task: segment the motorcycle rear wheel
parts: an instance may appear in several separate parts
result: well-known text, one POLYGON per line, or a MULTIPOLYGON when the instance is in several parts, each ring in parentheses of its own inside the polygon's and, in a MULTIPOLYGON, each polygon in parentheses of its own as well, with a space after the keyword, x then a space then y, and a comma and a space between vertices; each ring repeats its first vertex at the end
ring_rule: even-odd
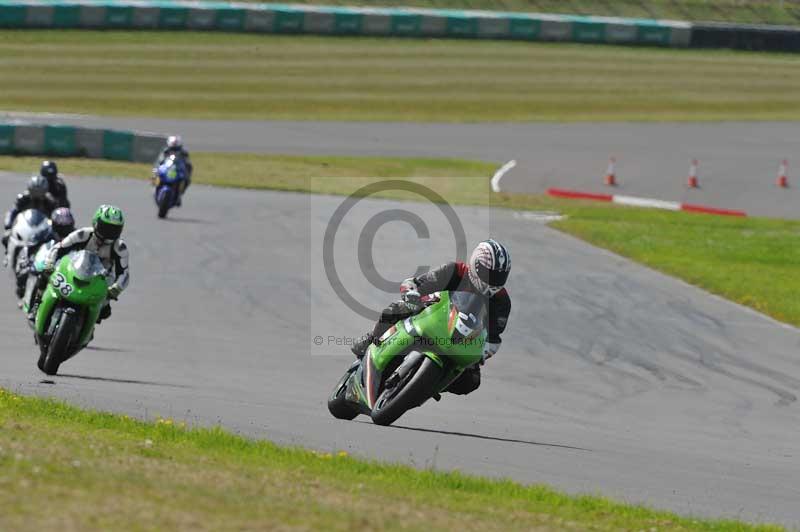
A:
POLYGON ((328 408, 330 413, 337 419, 351 420, 358 416, 360 411, 346 399, 347 384, 353 370, 348 370, 337 384, 333 392, 328 400, 328 408))

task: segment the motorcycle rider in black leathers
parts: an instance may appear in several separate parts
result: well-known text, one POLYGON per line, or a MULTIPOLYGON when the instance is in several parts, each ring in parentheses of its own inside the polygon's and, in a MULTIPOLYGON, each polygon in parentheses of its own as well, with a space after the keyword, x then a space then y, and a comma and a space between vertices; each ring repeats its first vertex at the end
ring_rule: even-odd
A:
POLYGON ((190 186, 193 169, 189 153, 184 147, 182 139, 179 135, 173 135, 168 137, 166 145, 158 155, 153 171, 154 178, 157 174, 158 167, 162 164, 172 155, 174 155, 182 160, 186 168, 186 178, 182 183, 182 187, 177 202, 177 206, 181 206, 181 197, 190 186))
MULTIPOLYGON (((420 304, 420 297, 440 291, 463 291, 483 294, 488 300, 488 334, 484 349, 484 362, 498 351, 501 341, 500 335, 505 331, 511 308, 510 297, 504 286, 510 271, 510 255, 505 247, 493 239, 478 243, 467 264, 459 261, 447 263, 418 277, 408 279, 401 284, 401 300, 390 304, 382 313, 372 332, 368 333, 353 346, 352 350, 357 357, 362 358, 370 344, 378 342, 380 337, 395 323, 416 314, 423 308, 420 304)), ((461 376, 452 383, 446 391, 464 396, 480 387, 480 365, 475 365, 464 371, 461 376)))
POLYGON ((52 213, 57 207, 56 202, 50 194, 47 180, 43 176, 36 175, 31 177, 27 190, 17 196, 14 206, 6 215, 4 221, 4 233, 2 237, 2 243, 5 249, 7 247, 11 229, 18 214, 26 210, 31 209, 39 210, 49 218, 52 213))
POLYGON ((40 170, 40 175, 46 178, 48 182, 50 195, 53 197, 57 207, 70 207, 70 203, 67 196, 67 188, 65 183, 58 173, 58 169, 57 164, 53 161, 46 160, 42 162, 40 170))

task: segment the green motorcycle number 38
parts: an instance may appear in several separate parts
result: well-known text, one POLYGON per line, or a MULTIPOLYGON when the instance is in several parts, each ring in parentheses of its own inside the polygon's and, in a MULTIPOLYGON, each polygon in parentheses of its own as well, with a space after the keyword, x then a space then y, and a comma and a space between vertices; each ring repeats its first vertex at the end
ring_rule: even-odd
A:
POLYGON ((55 289, 58 290, 63 297, 69 297, 74 290, 73 286, 67 282, 66 278, 60 273, 56 273, 53 277, 52 284, 55 289))

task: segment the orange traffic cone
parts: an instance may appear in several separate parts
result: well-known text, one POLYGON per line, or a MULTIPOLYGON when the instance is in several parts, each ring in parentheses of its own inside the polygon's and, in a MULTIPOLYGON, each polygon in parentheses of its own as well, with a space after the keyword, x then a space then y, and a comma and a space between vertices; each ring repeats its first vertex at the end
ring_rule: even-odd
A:
POLYGON ((616 161, 615 157, 610 157, 608 166, 606 174, 604 179, 605 185, 610 186, 617 186, 616 177, 616 161))
POLYGON ((779 168, 778 177, 776 183, 778 187, 784 188, 788 188, 789 184, 788 183, 788 161, 784 159, 781 164, 779 168))
POLYGON ((687 183, 688 188, 699 188, 698 171, 698 161, 695 159, 691 161, 687 183))

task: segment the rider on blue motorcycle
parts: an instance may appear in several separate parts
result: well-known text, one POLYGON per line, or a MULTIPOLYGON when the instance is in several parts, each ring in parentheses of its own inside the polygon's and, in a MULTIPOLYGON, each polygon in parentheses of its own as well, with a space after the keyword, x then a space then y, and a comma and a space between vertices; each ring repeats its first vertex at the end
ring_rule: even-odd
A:
POLYGON ((182 160, 186 169, 186 178, 182 183, 176 205, 181 206, 181 198, 190 185, 193 168, 190 158, 189 152, 184 147, 182 139, 179 135, 173 135, 168 137, 166 145, 159 154, 155 163, 153 170, 154 177, 157 176, 159 166, 166 162, 169 157, 173 155, 182 160))
MULTIPOLYGON (((370 344, 378 342, 380 337, 396 322, 417 314, 422 309, 421 300, 422 296, 441 291, 463 291, 481 294, 487 298, 488 306, 487 340, 484 347, 484 362, 498 352, 501 342, 500 336, 505 330, 511 308, 510 296, 504 287, 510 271, 510 255, 505 246, 492 239, 478 243, 467 264, 459 261, 447 263, 418 277, 407 279, 401 285, 401 300, 390 304, 382 313, 372 332, 368 333, 352 347, 352 351, 359 358, 363 357, 370 344)), ((480 387, 480 367, 476 365, 464 371, 461 376, 450 385, 446 391, 464 396, 480 387)))

